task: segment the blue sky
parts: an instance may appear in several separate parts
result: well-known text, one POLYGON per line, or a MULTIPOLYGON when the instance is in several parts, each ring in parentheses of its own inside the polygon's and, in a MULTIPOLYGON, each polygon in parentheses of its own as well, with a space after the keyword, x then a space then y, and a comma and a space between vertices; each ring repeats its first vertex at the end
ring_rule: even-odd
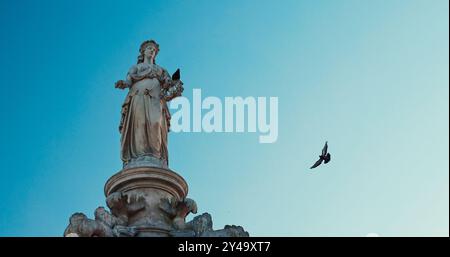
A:
POLYGON ((192 99, 192 88, 201 88, 203 96, 275 96, 279 98, 279 137, 275 144, 259 144, 257 133, 172 133, 169 137, 170 167, 182 175, 190 186, 189 197, 196 200, 200 212, 211 212, 216 230, 227 224, 242 225, 253 236, 364 236, 370 232, 384 236, 449 236, 449 137, 448 102, 449 69, 448 0, 314 1, 1 1, 0 5, 0 53, 2 125, 0 129, 1 150, 0 187, 0 236, 61 236, 72 213, 82 211, 92 218, 94 209, 104 203, 103 187, 106 180, 120 169, 118 124, 120 117, 120 107, 126 92, 114 89, 114 81, 124 78, 129 67, 135 63, 140 42, 153 38, 162 46, 156 62, 171 72, 180 67, 185 88, 185 96, 192 99), (325 140, 329 142, 333 162, 312 172, 308 168, 315 160, 325 140))

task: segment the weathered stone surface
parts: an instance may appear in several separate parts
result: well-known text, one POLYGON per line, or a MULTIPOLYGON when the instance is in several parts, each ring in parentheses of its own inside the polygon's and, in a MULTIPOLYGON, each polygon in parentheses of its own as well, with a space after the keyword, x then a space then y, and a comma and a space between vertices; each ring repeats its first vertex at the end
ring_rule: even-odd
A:
POLYGON ((197 210, 197 205, 194 200, 187 198, 188 186, 183 177, 168 168, 167 134, 170 126, 170 113, 167 106, 167 102, 180 95, 183 91, 183 83, 180 79, 179 69, 170 77, 168 71, 154 63, 160 46, 153 40, 147 40, 141 44, 137 64, 131 67, 125 80, 116 81, 116 88, 122 89, 130 88, 122 107, 122 117, 119 127, 121 135, 121 158, 123 162, 123 169, 111 177, 105 184, 104 190, 109 213, 104 207, 100 207, 95 210, 94 219, 89 219, 84 213, 75 213, 70 217, 69 224, 64 233, 68 237, 78 236, 87 237, 116 237, 135 236, 139 237, 164 236, 193 236, 197 237, 216 236, 250 236, 241 226, 226 226, 220 230, 213 230, 211 216, 207 213, 194 217, 192 221, 186 222, 186 216, 190 213, 196 214, 197 210))
POLYGON ((168 134, 170 126, 170 114, 167 103, 174 98, 180 96, 183 91, 183 83, 180 79, 180 73, 179 68, 171 78, 166 69, 156 64, 156 57, 159 51, 159 44, 152 40, 146 40, 140 46, 137 64, 131 66, 128 71, 125 80, 116 81, 115 88, 124 89, 128 88, 128 93, 122 105, 121 118, 119 129, 121 136, 121 157, 124 169, 145 166, 152 166, 166 168, 168 167, 168 134))
POLYGON ((186 222, 186 218, 189 213, 197 214, 197 205, 195 201, 186 197, 188 192, 188 185, 182 177, 172 170, 155 167, 139 167, 123 170, 112 176, 105 184, 106 203, 111 212, 102 207, 97 208, 93 220, 81 213, 76 213, 71 216, 68 226, 64 232, 64 236, 77 236, 90 237, 94 236, 109 237, 136 236, 140 237, 163 236, 221 237, 226 236, 250 236, 241 226, 226 226, 220 230, 213 230, 211 215, 207 213, 194 217, 192 221, 186 222))
POLYGON ((191 222, 186 223, 182 229, 176 229, 171 231, 171 236, 180 237, 248 237, 249 233, 244 230, 241 226, 230 225, 226 225, 223 229, 217 230, 213 230, 213 224, 211 215, 208 213, 203 213, 202 215, 196 216, 191 222))

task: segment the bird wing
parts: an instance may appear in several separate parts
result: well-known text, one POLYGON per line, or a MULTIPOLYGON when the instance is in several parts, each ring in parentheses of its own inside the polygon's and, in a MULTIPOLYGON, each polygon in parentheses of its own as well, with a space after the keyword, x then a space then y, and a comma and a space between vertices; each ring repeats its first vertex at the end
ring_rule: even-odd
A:
POLYGON ((310 169, 312 169, 317 167, 322 163, 323 159, 321 158, 317 161, 316 162, 313 166, 310 167, 310 169))
POLYGON ((322 156, 325 156, 327 153, 328 146, 327 142, 326 142, 322 150, 322 156))
POLYGON ((326 153, 328 154, 325 156, 324 162, 325 164, 329 162, 331 160, 331 156, 330 153, 326 153))
POLYGON ((173 73, 172 78, 172 80, 179 80, 180 78, 180 70, 178 69, 173 73))

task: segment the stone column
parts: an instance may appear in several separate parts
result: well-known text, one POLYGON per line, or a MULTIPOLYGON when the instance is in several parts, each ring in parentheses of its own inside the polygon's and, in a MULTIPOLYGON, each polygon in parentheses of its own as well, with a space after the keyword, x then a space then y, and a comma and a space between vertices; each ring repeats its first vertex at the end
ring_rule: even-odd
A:
POLYGON ((109 200, 113 194, 120 195, 125 199, 122 206, 113 206, 117 203, 108 203, 113 215, 120 217, 125 217, 127 220, 127 226, 136 228, 137 236, 151 237, 152 236, 169 236, 169 232, 173 229, 173 222, 167 214, 160 206, 161 202, 168 199, 179 201, 183 201, 186 197, 188 193, 188 186, 185 180, 177 173, 169 169, 157 167, 135 167, 124 169, 112 176, 106 183, 104 189, 105 195, 109 200))

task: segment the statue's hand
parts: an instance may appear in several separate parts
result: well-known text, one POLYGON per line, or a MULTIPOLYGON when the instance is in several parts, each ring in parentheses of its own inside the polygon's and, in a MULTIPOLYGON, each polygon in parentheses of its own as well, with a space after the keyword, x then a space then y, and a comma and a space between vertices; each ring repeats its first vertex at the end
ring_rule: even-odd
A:
POLYGON ((128 84, 127 82, 123 80, 120 80, 115 83, 115 88, 124 89, 130 86, 128 84))

